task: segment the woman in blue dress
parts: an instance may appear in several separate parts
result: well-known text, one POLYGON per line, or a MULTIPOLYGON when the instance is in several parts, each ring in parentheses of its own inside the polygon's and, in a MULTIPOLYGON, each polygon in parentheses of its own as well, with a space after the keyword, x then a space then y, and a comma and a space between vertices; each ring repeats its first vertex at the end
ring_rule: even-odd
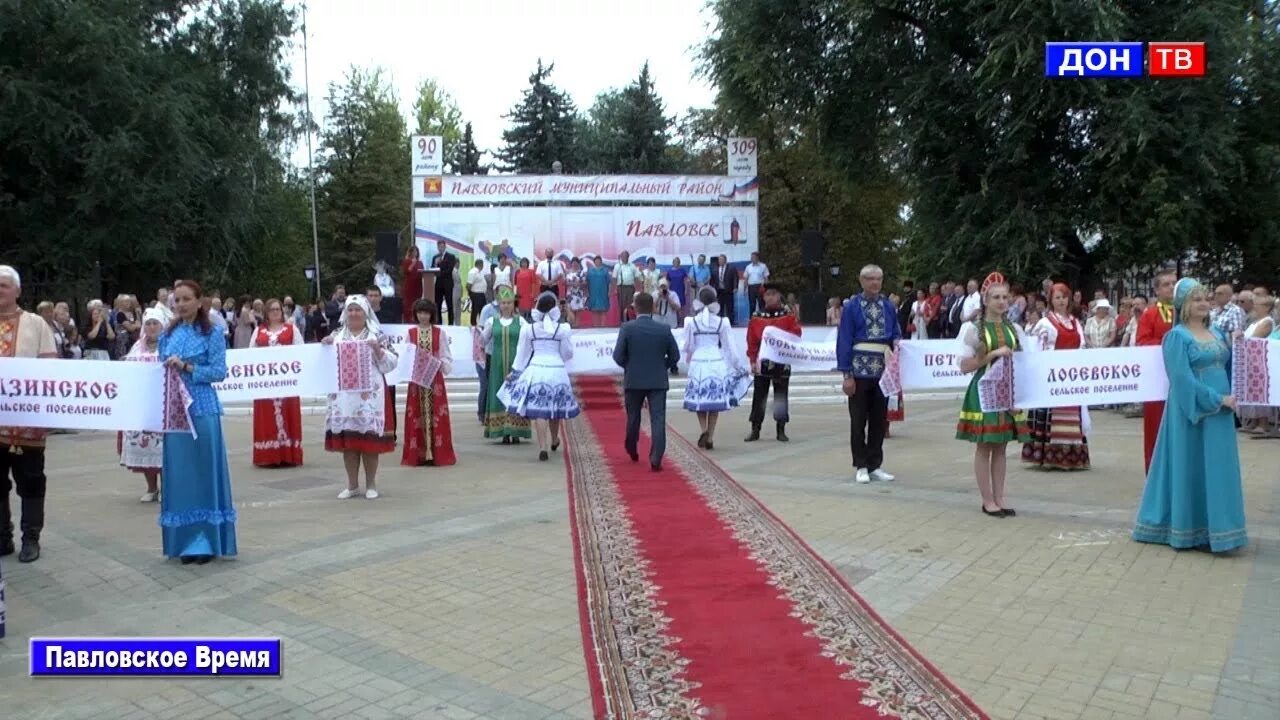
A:
POLYGON ((1178 549, 1206 548, 1218 554, 1247 545, 1240 464, 1233 415, 1235 400, 1230 393, 1230 340, 1209 324, 1210 293, 1194 279, 1182 278, 1174 288, 1174 327, 1164 337, 1162 347, 1165 368, 1169 381, 1169 394, 1133 535, 1136 541, 1166 544, 1178 549))
POLYGON ((611 276, 609 270, 605 269, 600 257, 588 259, 589 267, 586 274, 586 280, 588 292, 587 307, 592 319, 592 327, 603 327, 606 315, 610 307, 610 280, 611 276))
POLYGON ((221 427, 222 408, 213 384, 226 378, 226 345, 221 333, 214 329, 203 306, 201 286, 191 281, 178 281, 174 291, 177 316, 159 341, 158 354, 165 359, 165 366, 177 370, 192 399, 189 411, 194 432, 169 432, 164 441, 160 523, 165 556, 180 558, 183 563, 205 564, 215 557, 237 555, 235 530, 236 512, 232 501, 227 454, 221 427))

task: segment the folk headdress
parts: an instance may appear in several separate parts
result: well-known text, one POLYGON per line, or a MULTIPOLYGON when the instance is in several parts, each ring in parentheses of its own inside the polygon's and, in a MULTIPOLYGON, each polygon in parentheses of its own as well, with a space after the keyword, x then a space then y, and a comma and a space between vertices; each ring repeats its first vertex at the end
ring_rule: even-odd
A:
POLYGON ((1173 302, 1173 307, 1175 311, 1173 321, 1174 325, 1186 322, 1189 308, 1187 302, 1191 297, 1199 292, 1207 293, 1207 289, 1199 282, 1193 278, 1185 277, 1177 282, 1174 289, 1173 302))
POLYGON ((555 294, 548 291, 541 294, 535 303, 535 307, 531 312, 531 317, 534 323, 540 323, 544 332, 551 334, 555 333, 560 320, 561 316, 557 301, 548 312, 544 313, 537 309, 537 305, 545 298, 550 298, 555 302, 557 299, 555 294))
POLYGON ((999 271, 993 271, 986 277, 981 286, 980 291, 981 295, 985 297, 989 289, 994 286, 1001 285, 1008 285, 1005 278, 999 271))
POLYGON ((499 302, 511 301, 515 301, 516 297, 514 289, 507 285, 500 285, 496 292, 496 297, 499 302))
POLYGON ((712 318, 719 315, 720 307, 715 290, 708 286, 703 286, 699 291, 693 302, 693 309, 695 314, 699 314, 700 318, 705 324, 711 322, 712 318))
POLYGON ((349 311, 353 306, 357 306, 363 311, 368 337, 378 337, 381 333, 380 324, 366 297, 362 295, 350 295, 345 301, 340 322, 341 326, 338 335, 338 339, 359 339, 358 335, 351 333, 347 322, 349 311))

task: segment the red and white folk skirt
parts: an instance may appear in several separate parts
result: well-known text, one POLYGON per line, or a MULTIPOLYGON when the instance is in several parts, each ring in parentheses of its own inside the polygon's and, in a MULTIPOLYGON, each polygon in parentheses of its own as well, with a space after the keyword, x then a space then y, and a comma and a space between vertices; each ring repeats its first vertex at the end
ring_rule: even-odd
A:
POLYGON ((298 397, 254 401, 253 415, 253 465, 260 467, 280 467, 301 466, 303 462, 301 405, 298 397))

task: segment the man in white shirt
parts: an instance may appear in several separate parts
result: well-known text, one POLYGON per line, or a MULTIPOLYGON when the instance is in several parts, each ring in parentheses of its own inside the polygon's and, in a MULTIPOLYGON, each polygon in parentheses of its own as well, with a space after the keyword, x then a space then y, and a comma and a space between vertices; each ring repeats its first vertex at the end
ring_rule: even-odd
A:
POLYGON ((539 263, 536 271, 541 283, 541 292, 550 292, 559 297, 559 283, 563 275, 563 269, 559 261, 555 260, 553 250, 549 247, 545 252, 545 259, 539 263))
POLYGON ((618 260, 613 269, 612 279, 617 288, 618 306, 621 313, 632 306, 638 272, 635 266, 630 260, 629 251, 623 250, 619 255, 618 260))
POLYGON ((763 309, 763 301, 761 293, 762 286, 770 277, 768 266, 761 262, 759 252, 752 252, 751 261, 746 267, 743 272, 747 287, 749 315, 754 315, 758 310, 763 309))
POLYGON ((489 278, 484 269, 485 263, 484 259, 477 259, 474 266, 468 273, 466 282, 471 306, 471 323, 473 327, 477 326, 479 315, 487 303, 487 295, 489 287, 489 278))
POLYGON ((974 279, 970 279, 967 284, 967 290, 968 294, 963 303, 961 314, 961 322, 972 322, 977 320, 981 311, 981 296, 978 290, 978 282, 974 279))

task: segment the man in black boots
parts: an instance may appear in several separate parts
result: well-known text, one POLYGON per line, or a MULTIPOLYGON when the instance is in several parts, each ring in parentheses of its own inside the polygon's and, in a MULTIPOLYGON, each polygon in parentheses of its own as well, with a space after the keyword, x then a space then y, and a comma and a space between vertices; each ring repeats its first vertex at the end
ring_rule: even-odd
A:
MULTIPOLYGON (((46 478, 44 471, 46 430, 26 427, 0 427, 0 475, 3 479, 3 496, 0 502, 0 556, 7 556, 15 552, 14 529, 10 505, 11 478, 21 502, 21 519, 22 543, 19 561, 26 563, 36 561, 40 555, 39 541, 44 522, 44 505, 46 478)), ((0 356, 19 358, 57 358, 52 329, 40 316, 24 311, 16 304, 21 291, 21 280, 16 270, 9 266, 0 266, 0 356)))
POLYGON ((768 284, 763 287, 763 307, 752 316, 747 327, 747 353, 754 375, 753 401, 750 413, 751 433, 744 439, 749 442, 759 441, 770 385, 774 391, 773 415, 777 426, 777 440, 784 442, 789 440, 784 428, 789 420, 788 391, 791 366, 758 359, 764 330, 768 327, 774 327, 798 337, 803 333, 798 318, 783 306, 781 289, 778 285, 768 284))

